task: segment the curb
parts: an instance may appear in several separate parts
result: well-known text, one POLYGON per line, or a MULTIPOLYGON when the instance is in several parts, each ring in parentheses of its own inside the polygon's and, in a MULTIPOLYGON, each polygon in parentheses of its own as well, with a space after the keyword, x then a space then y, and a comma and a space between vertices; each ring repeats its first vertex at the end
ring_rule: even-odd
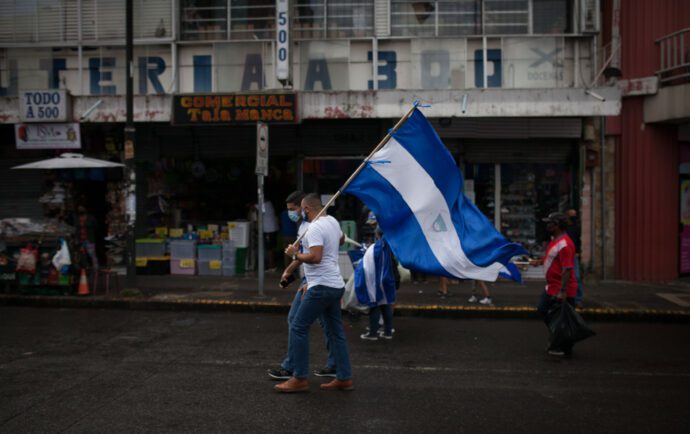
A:
MULTIPOLYGON (((203 299, 181 300, 153 300, 126 298, 103 298, 60 296, 30 296, 0 295, 0 306, 13 306, 69 308, 116 309, 174 311, 217 311, 267 313, 288 313, 290 306, 286 303, 272 302, 256 300, 250 301, 203 299)), ((540 319, 534 307, 530 306, 501 307, 481 306, 457 306, 397 304, 394 312, 398 316, 411 316, 441 318, 460 318, 529 319, 540 319)), ((592 321, 617 321, 690 323, 690 311, 680 310, 593 308, 584 308, 578 310, 585 319, 592 321)))

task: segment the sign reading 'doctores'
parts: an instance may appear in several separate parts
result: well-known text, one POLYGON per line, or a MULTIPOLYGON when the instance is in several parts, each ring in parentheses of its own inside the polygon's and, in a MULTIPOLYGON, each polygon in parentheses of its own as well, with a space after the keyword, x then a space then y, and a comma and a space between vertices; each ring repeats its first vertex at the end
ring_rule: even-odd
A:
POLYGON ((296 95, 292 93, 277 93, 273 94, 219 94, 197 95, 174 95, 173 100, 173 124, 226 124, 258 122, 275 123, 294 123, 297 119, 296 95))

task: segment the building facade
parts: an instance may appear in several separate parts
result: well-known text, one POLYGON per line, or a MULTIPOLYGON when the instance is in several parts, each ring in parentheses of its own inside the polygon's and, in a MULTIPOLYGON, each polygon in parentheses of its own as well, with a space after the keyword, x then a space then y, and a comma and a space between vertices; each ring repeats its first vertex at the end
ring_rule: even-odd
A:
MULTIPOLYGON (((134 0, 134 119, 137 127, 138 233, 163 225, 178 227, 244 218, 257 193, 254 168, 256 120, 270 124, 270 169, 265 193, 279 209, 286 194, 297 187, 332 195, 367 153, 417 99, 464 173, 466 193, 509 239, 522 243, 535 255, 542 253, 546 235, 539 220, 554 210, 578 209, 582 218, 582 257, 588 271, 602 276, 607 266, 619 272, 621 236, 611 237, 621 205, 608 196, 620 188, 600 181, 614 177, 613 157, 620 158, 600 133, 606 117, 620 115, 621 88, 601 79, 608 55, 602 30, 607 4, 594 0, 452 0, 423 2, 403 0, 300 0, 286 1, 206 0, 134 0)), ((125 97, 124 0, 0 1, 0 136, 2 140, 1 169, 6 178, 20 176, 7 171, 12 165, 57 152, 53 150, 17 149, 18 126, 50 123, 52 119, 27 119, 26 100, 44 91, 63 90, 70 101, 68 122, 78 125, 83 153, 122 158, 125 97)), ((3 191, 3 201, 13 201, 25 215, 41 212, 32 205, 42 182, 36 175, 25 174, 27 191, 3 191)), ((347 197, 335 205, 342 220, 360 220, 360 204, 347 197)))
POLYGON ((638 281, 669 281, 690 273, 690 219, 688 213, 690 142, 690 3, 678 0, 644 1, 619 1, 607 0, 603 7, 604 27, 602 36, 604 43, 619 47, 614 57, 614 66, 619 69, 618 82, 623 92, 621 115, 606 120, 606 146, 616 150, 611 152, 615 166, 614 179, 608 179, 614 193, 608 200, 615 200, 615 226, 606 226, 616 247, 613 263, 609 265, 609 273, 619 279, 638 281))

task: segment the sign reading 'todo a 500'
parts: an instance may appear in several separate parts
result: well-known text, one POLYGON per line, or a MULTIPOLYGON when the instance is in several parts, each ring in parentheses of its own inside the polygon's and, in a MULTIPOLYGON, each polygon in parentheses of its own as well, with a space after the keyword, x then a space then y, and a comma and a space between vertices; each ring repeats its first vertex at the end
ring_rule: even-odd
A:
POLYGON ((297 121, 297 112, 296 95, 292 93, 278 93, 274 94, 217 94, 195 95, 174 95, 173 100, 173 124, 217 124, 262 122, 269 123, 293 123, 297 121))

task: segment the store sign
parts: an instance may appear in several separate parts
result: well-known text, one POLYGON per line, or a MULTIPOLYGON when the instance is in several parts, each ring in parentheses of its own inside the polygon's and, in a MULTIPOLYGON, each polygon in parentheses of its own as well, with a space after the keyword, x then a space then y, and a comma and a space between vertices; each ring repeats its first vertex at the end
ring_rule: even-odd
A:
POLYGON ((289 20, 288 11, 288 0, 278 0, 277 5, 277 31, 276 35, 277 39, 276 54, 276 78, 279 80, 287 80, 289 77, 289 43, 288 39, 289 31, 288 24, 289 20))
POLYGON ((80 128, 79 123, 55 123, 53 124, 15 124, 16 149, 81 149, 80 128))
POLYGON ((565 73, 565 54, 561 38, 512 38, 504 45, 505 78, 505 85, 514 88, 544 88, 557 87, 566 80, 565 73))
POLYGON ((173 124, 227 124, 257 122, 276 123, 291 123, 296 122, 297 115, 296 98, 295 93, 278 93, 276 94, 240 94, 220 95, 216 94, 202 95, 174 95, 173 100, 173 124))
POLYGON ((68 96, 66 90, 26 90, 20 92, 19 98, 20 110, 20 119, 25 122, 63 122, 68 121, 70 117, 68 100, 68 96))
POLYGON ((621 90, 621 97, 645 95, 652 95, 658 93, 658 77, 653 76, 651 77, 647 77, 624 80, 620 80, 616 83, 621 90))

